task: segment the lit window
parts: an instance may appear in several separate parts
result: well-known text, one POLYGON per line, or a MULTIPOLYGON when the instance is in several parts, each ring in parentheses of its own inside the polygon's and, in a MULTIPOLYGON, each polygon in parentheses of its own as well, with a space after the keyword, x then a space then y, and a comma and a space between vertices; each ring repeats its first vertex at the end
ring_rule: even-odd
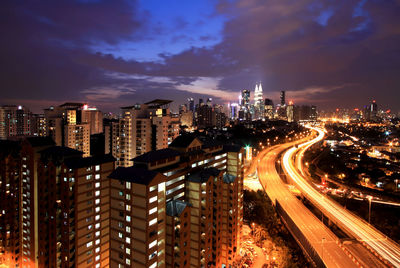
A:
POLYGON ((88 227, 88 230, 92 229, 92 225, 88 225, 87 229, 88 227))
POLYGON ((128 237, 126 237, 125 241, 126 239, 126 243, 130 244, 131 242, 130 238, 128 237))
POLYGON ((96 237, 100 235, 100 231, 97 231, 95 234, 96 237))
POLYGON ((100 219, 100 215, 96 215, 95 218, 96 222, 97 221, 100 219))
POLYGON ((97 261, 101 258, 100 257, 99 255, 95 257, 95 261, 97 261))
POLYGON ((100 228, 100 223, 97 223, 95 226, 96 229, 100 228))
POLYGON ((149 203, 153 203, 153 202, 157 201, 157 196, 153 196, 155 197, 150 198, 149 203))
POLYGON ((98 247, 95 249, 95 253, 98 253, 100 251, 100 247, 98 247))
POLYGON ((131 252, 130 248, 126 248, 126 254, 130 254, 131 252))
POLYGON ((126 264, 130 265, 130 259, 126 259, 126 264))
POLYGON ((157 188, 157 186, 151 186, 149 190, 150 192, 156 190, 157 188))
POLYGON ((92 242, 88 242, 86 245, 87 248, 92 246, 92 242))
POLYGON ((95 196, 99 196, 100 195, 100 191, 96 191, 95 194, 95 196))
POLYGON ((126 200, 130 200, 131 198, 130 194, 126 194, 126 200))
POLYGON ((130 205, 126 205, 126 209, 127 211, 131 211, 131 206, 130 205))
POLYGON ((86 179, 89 180, 92 178, 92 175, 90 174, 86 176, 86 179))
POLYGON ((96 205, 100 203, 100 199, 96 199, 95 202, 96 205))
POLYGON ((149 222, 149 226, 151 226, 155 224, 156 222, 157 224, 157 218, 155 218, 149 222))
POLYGON ((100 179, 100 174, 96 174, 95 177, 96 180, 100 179))
POLYGON ((123 233, 119 232, 118 235, 118 237, 122 239, 123 237, 123 233))
POLYGON ((121 191, 119 191, 119 196, 123 196, 125 194, 121 191))
POLYGON ((130 216, 126 216, 126 220, 127 222, 131 222, 131 217, 130 216))
POLYGON ((157 240, 155 240, 149 244, 149 249, 153 247, 157 244, 157 240))
POLYGON ((95 167, 95 171, 99 171, 100 169, 100 165, 96 165, 95 167))
POLYGON ((126 182, 126 187, 127 189, 131 189, 131 182, 126 182))
POLYGON ((96 246, 97 245, 100 243, 100 239, 97 239, 95 242, 96 246))
POLYGON ((96 213, 100 211, 100 207, 96 207, 95 210, 96 213))
POLYGON ((96 182, 98 183, 95 183, 95 187, 97 188, 100 187, 100 182, 96 182))
POLYGON ((131 232, 131 228, 128 226, 126 226, 126 232, 129 233, 131 232))
POLYGON ((150 215, 156 212, 157 211, 157 207, 155 207, 149 210, 149 215, 150 215))

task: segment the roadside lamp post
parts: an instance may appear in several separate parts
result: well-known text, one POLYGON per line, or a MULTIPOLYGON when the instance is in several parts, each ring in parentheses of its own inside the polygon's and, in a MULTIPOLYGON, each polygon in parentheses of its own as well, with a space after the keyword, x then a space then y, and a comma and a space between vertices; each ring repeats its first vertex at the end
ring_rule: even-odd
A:
POLYGON ((367 197, 369 201, 369 214, 368 221, 370 224, 371 214, 371 210, 372 196, 369 196, 367 197))

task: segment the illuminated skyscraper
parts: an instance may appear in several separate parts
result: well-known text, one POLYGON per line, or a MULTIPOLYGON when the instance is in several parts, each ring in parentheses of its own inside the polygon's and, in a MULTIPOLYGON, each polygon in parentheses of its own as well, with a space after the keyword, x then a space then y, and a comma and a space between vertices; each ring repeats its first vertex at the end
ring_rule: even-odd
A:
POLYGON ((285 97, 285 91, 281 91, 280 96, 280 102, 281 106, 285 106, 286 102, 285 97))
POLYGON ((261 83, 261 81, 259 85, 256 84, 255 91, 254 99, 255 113, 255 118, 258 119, 262 119, 264 115, 264 105, 263 92, 261 83))

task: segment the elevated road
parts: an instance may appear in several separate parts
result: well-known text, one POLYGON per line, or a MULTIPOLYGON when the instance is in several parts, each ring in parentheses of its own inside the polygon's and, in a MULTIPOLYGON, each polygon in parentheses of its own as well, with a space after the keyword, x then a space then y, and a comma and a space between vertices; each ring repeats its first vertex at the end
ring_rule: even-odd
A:
POLYGON ((311 146, 324 138, 324 132, 320 129, 313 128, 318 132, 318 136, 314 139, 298 146, 298 148, 293 147, 285 152, 282 159, 284 170, 304 196, 308 199, 331 220, 339 227, 365 245, 366 247, 371 249, 393 267, 400 267, 400 246, 369 224, 340 205, 322 194, 315 189, 304 176, 304 172, 302 162, 302 158, 305 151, 311 146))
MULTIPOLYGON (((296 226, 296 229, 300 231, 307 241, 303 244, 311 245, 312 251, 307 253, 312 259, 312 254, 318 255, 322 263, 316 263, 317 266, 338 267, 348 268, 357 266, 352 257, 342 249, 337 237, 312 213, 290 192, 287 186, 281 179, 276 169, 275 163, 279 161, 279 155, 285 150, 295 145, 297 143, 288 143, 274 146, 269 149, 261 152, 257 160, 258 164, 258 173, 260 182, 268 195, 274 204, 282 208, 284 212, 296 226)), ((301 245, 303 249, 307 249, 306 245, 301 245)), ((302 241, 297 240, 301 244, 302 241)))

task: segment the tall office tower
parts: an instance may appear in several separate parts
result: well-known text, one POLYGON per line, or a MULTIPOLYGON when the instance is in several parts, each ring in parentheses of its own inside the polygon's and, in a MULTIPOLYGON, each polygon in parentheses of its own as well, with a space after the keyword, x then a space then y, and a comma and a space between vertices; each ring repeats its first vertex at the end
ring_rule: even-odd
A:
POLYGON ((90 128, 90 135, 101 133, 103 132, 103 115, 101 111, 94 107, 89 107, 88 105, 84 105, 81 110, 81 123, 85 123, 89 124, 90 128))
POLYGON ((245 89, 243 91, 242 89, 241 96, 241 101, 243 101, 239 104, 247 108, 250 104, 250 91, 245 89))
POLYGON ((113 143, 116 143, 116 151, 112 153, 117 159, 117 166, 128 166, 132 165, 131 159, 148 151, 160 149, 168 147, 168 145, 175 137, 179 135, 179 119, 172 116, 169 109, 169 104, 173 101, 165 100, 160 100, 159 99, 140 105, 139 104, 132 106, 122 108, 123 115, 119 123, 119 130, 113 138, 113 143))
MULTIPOLYGON (((0 218, 0 236, 6 230, 6 248, 1 239, 0 246, 7 250, 6 254, 0 254, 0 264, 4 264, 8 267, 104 267, 109 265, 109 246, 110 188, 108 176, 114 169, 114 158, 109 155, 98 157, 81 158, 82 152, 65 147, 53 146, 54 142, 48 137, 35 137, 26 139, 21 142, 21 148, 17 154, 13 153, 4 154, 5 147, 0 147, 2 153, 0 171, 7 176, 1 177, 0 189, 5 184, 7 189, 4 193, 10 202, 1 205, 3 214, 0 218), (12 221, 18 222, 11 226, 12 221)), ((13 145, 14 149, 19 147, 13 145)))
POLYGON ((256 83, 254 98, 255 116, 256 119, 262 119, 264 115, 264 105, 263 92, 261 82, 258 86, 256 83))
POLYGON ((194 99, 192 98, 188 98, 188 105, 189 111, 190 111, 194 112, 195 108, 194 99))
POLYGON ((46 118, 44 114, 33 114, 32 116, 32 120, 31 127, 32 131, 31 132, 32 136, 36 136, 43 137, 48 136, 47 126, 47 122, 46 118))
POLYGON ((239 105, 236 103, 230 103, 229 106, 229 113, 230 119, 234 120, 238 118, 239 114, 239 105))
POLYGON ((288 123, 289 122, 294 122, 294 106, 292 101, 290 101, 288 106, 286 107, 286 111, 287 115, 286 115, 288 123))
POLYGON ((10 137, 20 136, 18 137, 28 136, 32 135, 31 130, 32 117, 32 113, 26 108, 22 106, 8 105, 0 106, 0 139, 7 139, 10 137))
POLYGON ((378 107, 376 102, 377 101, 373 100, 370 105, 370 120, 375 121, 377 120, 378 107))
POLYGON ((286 91, 281 91, 280 94, 280 104, 281 106, 285 106, 286 105, 285 92, 286 91))
POLYGON ((316 121, 318 118, 318 116, 317 107, 313 105, 311 105, 310 108, 310 120, 316 121))
POLYGON ((265 111, 265 118, 268 119, 273 119, 274 117, 274 105, 272 100, 266 98, 264 103, 265 111))
POLYGON ((67 147, 83 152, 83 156, 86 157, 90 156, 90 125, 86 123, 82 124, 71 124, 65 125, 64 129, 65 131, 64 135, 65 139, 64 145, 67 147))
POLYGON ((208 98, 206 104, 207 106, 212 107, 212 98, 208 98))
POLYGON ((214 266, 219 263, 229 266, 233 262, 237 249, 242 222, 243 208, 243 151, 241 147, 233 146, 227 146, 185 135, 177 137, 169 148, 149 152, 133 159, 134 167, 119 167, 110 177, 118 181, 111 184, 119 187, 112 196, 121 199, 115 203, 130 200, 144 211, 120 208, 118 236, 124 243, 121 247, 111 246, 116 252, 111 252, 111 256, 120 256, 116 260, 121 267, 129 263, 137 267, 150 267, 166 264, 170 267, 177 267, 183 263, 183 267, 189 267, 214 266), (181 223, 178 228, 177 224, 177 217, 181 223), (165 221, 165 210, 167 225, 162 225, 165 221), (179 243, 181 247, 177 248, 175 243, 179 243), (166 232, 166 241, 162 234, 166 232), (124 254, 125 247, 130 247, 124 254), (131 254, 134 249, 136 254, 131 254), (173 210, 175 204, 177 208, 173 210))
POLYGON ((240 107, 240 114, 239 118, 243 120, 249 120, 251 119, 250 108, 250 91, 248 90, 242 90, 239 103, 240 107))
POLYGON ((21 259, 20 230, 20 197, 21 199, 20 191, 21 187, 20 176, 21 165, 19 144, 14 141, 6 140, 4 141, 0 140, 0 200, 2 200, 0 203, 0 268, 3 265, 8 265, 4 267, 21 267, 21 259))

